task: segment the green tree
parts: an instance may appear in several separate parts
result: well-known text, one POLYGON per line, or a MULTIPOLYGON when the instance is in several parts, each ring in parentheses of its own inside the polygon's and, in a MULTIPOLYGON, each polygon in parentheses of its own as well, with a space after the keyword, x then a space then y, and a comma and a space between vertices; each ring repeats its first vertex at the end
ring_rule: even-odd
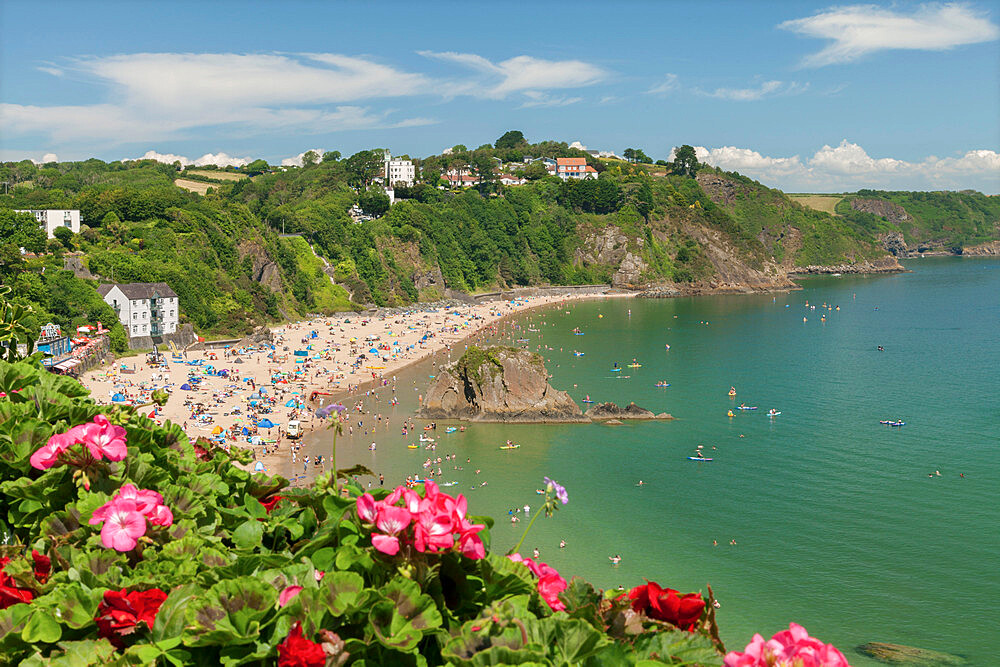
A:
POLYGON ((365 213, 374 217, 379 217, 389 210, 390 204, 390 200, 387 194, 381 188, 369 188, 359 194, 358 201, 360 207, 365 213))
POLYGON ((270 171, 270 166, 264 159, 257 159, 242 168, 242 171, 250 175, 255 175, 270 171))
POLYGON ((38 253, 44 251, 46 244, 46 232, 41 227, 32 213, 15 212, 10 209, 0 209, 0 241, 13 244, 28 251, 38 253))
POLYGON ((524 177, 529 180, 537 180, 545 177, 549 174, 544 165, 541 161, 536 161, 528 165, 524 170, 524 177))
POLYGON ((510 149, 528 145, 523 134, 520 130, 510 130, 496 140, 494 145, 496 149, 510 149))
POLYGON ((303 167, 306 167, 314 165, 318 163, 320 158, 319 154, 316 151, 311 150, 304 152, 302 160, 303 162, 303 167))
POLYGON ((339 161, 341 158, 341 153, 338 151, 328 151, 323 154, 322 158, 322 162, 326 163, 339 161))
POLYGON ((469 163, 476 174, 478 178, 478 186, 481 193, 485 193, 489 191, 495 180, 495 176, 494 169, 497 163, 493 157, 487 151, 476 151, 470 158, 469 163))
POLYGON ((462 144, 458 144, 452 147, 452 153, 463 153, 468 151, 468 148, 462 144))
POLYGON ((374 178, 382 174, 384 170, 384 155, 381 151, 371 150, 365 150, 354 154, 345 160, 344 164, 350 185, 361 188, 367 188, 374 178))
POLYGON ((68 250, 74 250, 75 248, 73 241, 74 234, 71 229, 64 227, 57 227, 53 233, 56 239, 68 250))
POLYGON ((695 149, 689 145, 683 145, 676 149, 672 167, 673 173, 683 176, 694 177, 701 165, 698 161, 695 149))
POLYGON ((119 217, 114 211, 109 211, 103 218, 100 227, 113 237, 121 244, 125 244, 125 237, 127 233, 127 228, 122 222, 119 217))

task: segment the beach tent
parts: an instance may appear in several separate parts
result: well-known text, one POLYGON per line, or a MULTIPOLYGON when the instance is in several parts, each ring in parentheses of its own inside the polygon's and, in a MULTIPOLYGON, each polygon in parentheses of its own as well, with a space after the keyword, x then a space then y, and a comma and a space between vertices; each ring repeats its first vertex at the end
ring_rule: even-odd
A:
POLYGON ((250 430, 246 427, 243 427, 241 430, 241 434, 244 435, 248 435, 250 434, 250 430))
POLYGON ((115 393, 112 397, 112 402, 123 402, 128 401, 126 397, 120 393, 115 393))
POLYGON ((369 351, 370 354, 374 354, 377 355, 379 354, 379 350, 378 349, 373 347, 369 351))
POLYGON ((232 363, 237 364, 242 364, 244 363, 242 359, 237 357, 237 358, 234 359, 232 363))
POLYGON ((222 433, 223 431, 222 427, 221 426, 217 426, 211 431, 212 435, 216 435, 222 433))
POLYGON ((257 472, 261 472, 265 471, 265 467, 261 461, 257 461, 254 466, 254 471, 257 472))
POLYGON ((260 420, 257 424, 259 428, 272 428, 276 425, 268 419, 264 418, 266 419, 260 420))
POLYGON ((180 389, 188 391, 192 390, 192 386, 189 383, 185 383, 181 385, 180 389))
POLYGON ((294 399, 290 399, 285 403, 285 407, 293 407, 296 405, 296 401, 294 399))

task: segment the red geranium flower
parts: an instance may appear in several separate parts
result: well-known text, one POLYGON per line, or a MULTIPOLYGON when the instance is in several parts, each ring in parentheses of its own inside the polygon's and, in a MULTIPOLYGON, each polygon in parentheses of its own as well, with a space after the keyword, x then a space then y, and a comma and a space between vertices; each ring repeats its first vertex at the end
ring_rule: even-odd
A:
POLYGON ((28 589, 24 589, 17 586, 13 578, 4 573, 4 568, 11 560, 3 556, 0 560, 0 610, 5 609, 13 605, 21 603, 28 603, 34 598, 34 592, 28 589))
POLYGON ((124 589, 120 591, 106 591, 95 619, 99 629, 99 636, 108 638, 114 645, 120 648, 124 646, 123 637, 134 633, 139 623, 145 623, 148 628, 152 628, 157 613, 167 595, 164 591, 157 589, 129 592, 124 589))
POLYGON ((34 567, 34 575, 39 582, 44 584, 47 580, 51 571, 51 559, 47 556, 41 554, 35 550, 32 550, 32 556, 34 567))
POLYGON ((651 618, 671 623, 682 630, 693 631, 702 614, 705 607, 705 600, 698 593, 690 593, 680 596, 675 589, 663 589, 656 583, 647 580, 647 584, 633 588, 628 595, 632 601, 631 605, 633 610, 639 612, 644 612, 651 618))
POLYGON ((295 622, 285 640, 277 646, 279 655, 278 667, 324 667, 326 660, 326 655, 321 645, 304 638, 299 622, 295 622))
POLYGON ((283 497, 279 495, 275 495, 266 501, 260 501, 269 515, 276 505, 283 497))

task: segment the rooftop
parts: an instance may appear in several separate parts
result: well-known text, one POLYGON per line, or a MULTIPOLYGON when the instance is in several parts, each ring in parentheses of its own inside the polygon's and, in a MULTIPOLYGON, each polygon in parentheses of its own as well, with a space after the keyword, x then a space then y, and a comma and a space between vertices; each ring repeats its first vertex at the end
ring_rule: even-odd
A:
POLYGON ((113 287, 117 286, 128 299, 143 299, 173 297, 177 297, 177 295, 166 283, 160 282, 155 283, 102 284, 98 286, 97 290, 102 298, 108 294, 113 287))

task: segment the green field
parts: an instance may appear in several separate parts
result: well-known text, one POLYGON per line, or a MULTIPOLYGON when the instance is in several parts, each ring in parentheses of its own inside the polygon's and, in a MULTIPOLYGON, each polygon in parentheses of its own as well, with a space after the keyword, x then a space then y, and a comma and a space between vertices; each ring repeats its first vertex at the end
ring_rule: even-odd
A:
POLYGON ((787 194, 790 199, 810 208, 831 214, 836 215, 835 208, 837 204, 843 199, 843 195, 805 194, 787 194))

